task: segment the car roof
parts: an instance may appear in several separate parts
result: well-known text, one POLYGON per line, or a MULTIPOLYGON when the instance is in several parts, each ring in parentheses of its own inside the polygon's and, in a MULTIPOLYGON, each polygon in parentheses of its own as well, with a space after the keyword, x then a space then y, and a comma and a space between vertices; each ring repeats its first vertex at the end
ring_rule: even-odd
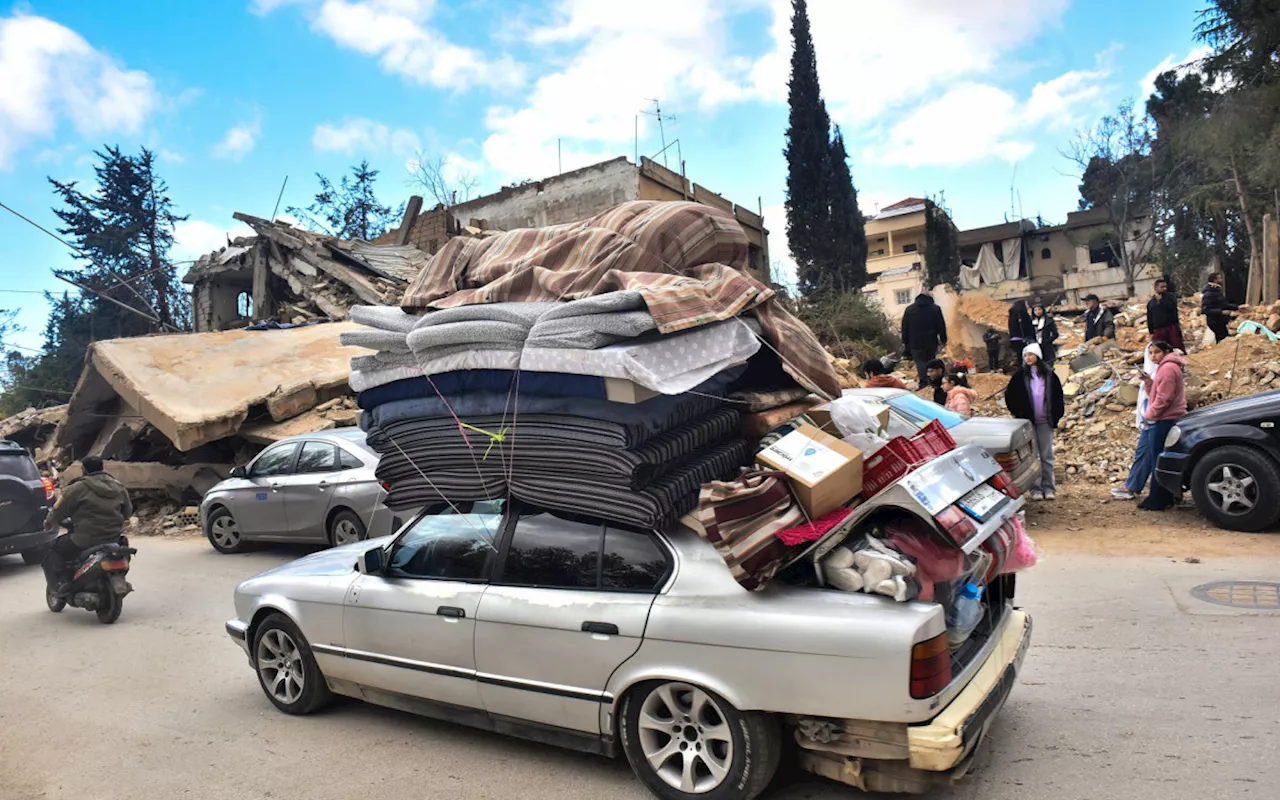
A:
POLYGON ((311 433, 295 435, 282 439, 277 443, 287 443, 308 440, 320 440, 339 441, 357 445, 365 445, 366 433, 359 428, 349 427, 350 428, 333 429, 311 433))

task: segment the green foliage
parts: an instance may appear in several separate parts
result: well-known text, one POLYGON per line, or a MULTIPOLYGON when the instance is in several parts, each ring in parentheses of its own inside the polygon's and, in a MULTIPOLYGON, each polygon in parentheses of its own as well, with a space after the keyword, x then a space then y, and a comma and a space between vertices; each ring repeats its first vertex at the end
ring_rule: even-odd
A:
POLYGON ((926 288, 931 289, 941 283, 959 289, 961 260, 959 251, 958 232, 945 209, 932 200, 926 200, 925 241, 926 288))
POLYGON ((901 347, 901 341, 874 296, 857 292, 826 293, 816 300, 801 302, 796 310, 797 315, 814 333, 823 344, 842 357, 860 360, 895 352, 901 347))
POLYGON ((820 90, 806 0, 793 0, 792 35, 794 44, 789 85, 789 116, 784 153, 788 164, 786 211, 787 232, 791 253, 796 262, 799 292, 810 299, 830 291, 858 291, 866 280, 866 244, 863 215, 859 212, 843 137, 837 127, 834 132, 820 90))
POLYGON ((38 355, 7 352, 0 367, 0 410, 12 411, 65 402, 81 374, 88 345, 94 341, 190 328, 190 298, 167 254, 173 244, 175 223, 187 219, 174 213, 165 182, 155 171, 155 155, 144 147, 138 155, 125 154, 117 147, 107 147, 95 153, 101 162, 94 168, 95 184, 85 192, 75 183, 49 179, 60 206, 53 209, 62 224, 57 230, 75 249, 76 266, 54 272, 88 289, 75 294, 46 295, 52 310, 44 331, 44 346, 38 355))
POLYGON ((371 240, 399 223, 404 211, 404 203, 396 210, 380 202, 375 193, 374 188, 379 171, 370 168, 367 160, 362 160, 360 164, 351 168, 351 175, 342 177, 336 188, 326 176, 316 173, 321 187, 311 204, 304 208, 289 206, 285 211, 303 222, 312 230, 342 239, 371 240))

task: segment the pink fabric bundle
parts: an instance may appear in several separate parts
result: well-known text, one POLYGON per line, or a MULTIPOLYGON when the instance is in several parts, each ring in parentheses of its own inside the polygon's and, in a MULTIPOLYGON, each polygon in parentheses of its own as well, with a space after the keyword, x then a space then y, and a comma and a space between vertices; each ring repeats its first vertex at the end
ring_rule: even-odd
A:
POLYGON ((846 519, 854 510, 847 508, 839 508, 824 516, 804 524, 776 532, 775 536, 788 546, 794 546, 818 540, 846 519))

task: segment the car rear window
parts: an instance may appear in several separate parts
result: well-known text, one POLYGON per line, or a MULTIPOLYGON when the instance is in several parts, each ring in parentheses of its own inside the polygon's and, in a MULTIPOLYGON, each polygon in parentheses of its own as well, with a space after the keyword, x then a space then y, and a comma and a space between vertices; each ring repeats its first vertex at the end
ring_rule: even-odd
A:
POLYGON ((40 480, 39 472, 33 460, 24 451, 0 450, 0 474, 9 475, 24 481, 40 480))

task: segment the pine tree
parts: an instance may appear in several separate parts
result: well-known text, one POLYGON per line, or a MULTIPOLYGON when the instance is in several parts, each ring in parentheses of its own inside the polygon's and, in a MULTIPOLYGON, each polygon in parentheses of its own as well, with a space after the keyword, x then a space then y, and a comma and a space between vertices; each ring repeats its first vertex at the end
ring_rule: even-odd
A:
POLYGON ((788 163, 787 190, 787 234, 792 256, 796 262, 800 292, 808 296, 833 289, 831 277, 823 274, 830 242, 830 195, 828 186, 831 170, 830 119, 820 92, 815 55, 805 0, 793 0, 792 34, 794 46, 792 57, 788 99, 790 112, 784 153, 788 163))
POLYGON ((400 221, 404 208, 403 203, 397 211, 380 202, 373 190, 379 171, 371 168, 365 159, 357 166, 353 166, 351 175, 342 177, 337 187, 324 175, 317 173, 321 189, 307 208, 288 207, 286 211, 302 220, 310 229, 342 239, 370 240, 385 232, 400 221))
POLYGON ((843 137, 837 125, 830 147, 830 222, 826 263, 833 277, 833 288, 842 292, 859 291, 866 282, 867 245, 864 219, 858 207, 857 194, 851 178, 843 137))
POLYGON ((946 284, 958 289, 961 263, 957 231, 945 209, 933 200, 926 200, 925 239, 926 290, 941 284, 946 284))

